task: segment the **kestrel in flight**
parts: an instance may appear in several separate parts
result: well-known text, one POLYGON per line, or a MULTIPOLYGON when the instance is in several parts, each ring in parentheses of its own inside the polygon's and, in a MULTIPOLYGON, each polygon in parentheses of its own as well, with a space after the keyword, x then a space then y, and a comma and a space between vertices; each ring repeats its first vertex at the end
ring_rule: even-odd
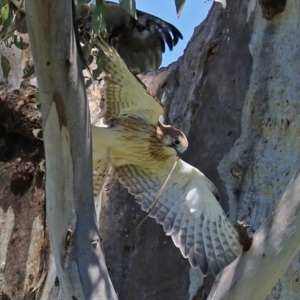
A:
POLYGON ((177 153, 182 153, 187 149, 188 143, 184 134, 174 127, 163 124, 157 120, 165 112, 163 106, 147 91, 145 86, 131 73, 116 51, 101 40, 100 44, 104 55, 104 83, 105 97, 103 115, 107 128, 92 126, 93 148, 94 189, 97 190, 97 179, 102 179, 103 162, 108 163, 117 174, 120 182, 134 196, 144 211, 150 211, 149 215, 162 225, 166 234, 171 236, 175 245, 180 248, 182 255, 187 258, 193 267, 199 266, 203 275, 207 275, 209 269, 216 275, 222 269, 236 258, 242 252, 238 239, 238 234, 227 218, 218 201, 218 193, 212 182, 197 169, 177 157, 177 153), (158 199, 157 203, 153 207, 153 202, 158 199))

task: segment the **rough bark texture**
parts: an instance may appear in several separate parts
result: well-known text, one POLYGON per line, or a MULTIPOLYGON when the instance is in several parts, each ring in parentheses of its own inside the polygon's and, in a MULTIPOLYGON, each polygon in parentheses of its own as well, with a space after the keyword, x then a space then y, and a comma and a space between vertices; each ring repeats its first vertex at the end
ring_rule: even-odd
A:
MULTIPOLYGON (((300 126, 299 85, 300 53, 299 49, 300 5, 298 0, 283 1, 227 0, 228 6, 224 11, 220 4, 214 4, 206 20, 196 28, 184 54, 176 63, 155 73, 142 76, 144 81, 157 96, 162 99, 168 110, 167 121, 185 132, 189 140, 189 148, 183 158, 201 170, 215 183, 221 195, 223 207, 230 213, 230 219, 234 222, 241 219, 252 225, 251 232, 256 231, 273 210, 300 163, 300 126)), ((101 215, 101 231, 107 264, 112 281, 120 299, 179 299, 206 299, 214 279, 210 274, 204 281, 198 269, 191 269, 188 263, 174 246, 171 238, 164 235, 162 227, 152 219, 147 219, 136 232, 132 232, 145 214, 124 189, 117 184, 110 197, 111 201, 103 203, 101 215)), ((10 276, 7 265, 7 248, 12 257, 18 256, 18 248, 12 247, 14 222, 18 217, 11 203, 3 208, 6 198, 4 192, 10 189, 0 181, 1 188, 0 203, 0 221, 5 220, 8 229, 0 232, 0 290, 4 294, 3 299, 22 299, 21 295, 27 274, 24 263, 14 265, 20 281, 9 287, 6 276, 10 276), (11 210, 15 213, 14 219, 10 219, 12 215, 11 210), (6 239, 1 238, 6 233, 6 239)), ((289 268, 266 299, 298 299, 300 291, 300 273, 299 258, 297 254, 289 268)), ((23 150, 21 140, 32 141, 25 133, 20 133, 16 142, 12 131, 3 137, 5 144, 12 140, 16 143, 18 152, 24 154, 24 161, 38 164, 42 156, 39 152, 37 161, 23 150)), ((7 169, 0 174, 8 178, 6 182, 10 182, 11 174, 7 169)), ((23 239, 30 241, 31 231, 25 231, 23 239)), ((22 248, 24 257, 29 251, 29 243, 22 248)), ((41 151, 39 141, 33 141, 35 150, 41 151)), ((1 128, 6 128, 9 123, 1 118, 1 128)), ((5 163, 13 164, 15 157, 9 157, 5 163)), ((30 201, 24 199, 24 206, 29 210, 30 201)), ((39 211, 40 218, 44 221, 44 211, 39 211)), ((24 125, 28 119, 23 117, 24 125)), ((12 104, 12 110, 18 104, 12 104)), ((31 144, 26 142, 26 149, 31 144)))
POLYGON ((257 230, 253 236, 251 248, 247 251, 242 253, 235 261, 220 272, 217 278, 208 298, 210 300, 240 300, 242 294, 243 300, 256 300, 265 299, 278 280, 285 272, 291 261, 300 250, 300 236, 298 230, 300 223, 300 174, 299 170, 288 186, 282 198, 273 213, 268 217, 266 222, 257 230))
POLYGON ((45 220, 45 201, 43 160, 44 162, 43 143, 33 137, 32 130, 41 127, 35 99, 35 90, 29 87, 7 91, 2 84, 0 88, 0 117, 1 121, 0 128, 0 242, 0 299, 33 299, 35 293, 31 293, 34 288, 39 288, 47 273, 49 261, 49 245, 47 228, 45 220))

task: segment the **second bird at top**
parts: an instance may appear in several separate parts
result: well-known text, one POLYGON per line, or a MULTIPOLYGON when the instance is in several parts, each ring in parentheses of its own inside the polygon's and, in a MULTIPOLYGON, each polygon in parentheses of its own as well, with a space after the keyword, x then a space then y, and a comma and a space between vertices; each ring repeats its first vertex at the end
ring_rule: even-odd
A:
POLYGON ((142 11, 136 9, 136 19, 125 10, 120 4, 108 1, 106 1, 104 7, 104 19, 108 36, 108 41, 110 45, 114 47, 132 72, 139 72, 154 71, 160 67, 162 60, 162 55, 165 51, 165 45, 166 43, 171 51, 178 42, 178 40, 183 38, 181 32, 173 25, 157 17, 142 11))

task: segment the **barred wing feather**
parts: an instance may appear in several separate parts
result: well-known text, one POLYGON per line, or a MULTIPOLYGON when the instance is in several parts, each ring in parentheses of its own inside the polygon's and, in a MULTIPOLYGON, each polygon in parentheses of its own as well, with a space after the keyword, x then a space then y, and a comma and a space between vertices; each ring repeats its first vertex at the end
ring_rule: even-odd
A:
MULTIPOLYGON (((199 266, 203 275, 207 275, 209 268, 216 275, 222 269, 236 258, 240 254, 241 250, 238 240, 238 236, 236 231, 227 218, 216 198, 217 192, 213 184, 197 169, 181 160, 179 160, 167 183, 159 200, 150 213, 151 217, 155 218, 158 223, 163 225, 164 230, 166 234, 171 236, 175 245, 180 248, 182 255, 189 260, 193 267, 199 266)), ((172 162, 169 168, 153 166, 152 170, 143 168, 133 165, 127 165, 115 168, 121 182, 127 188, 129 193, 133 194, 144 211, 149 211, 172 166, 172 162)))
POLYGON ((160 102, 153 96, 149 93, 144 85, 137 77, 133 75, 117 52, 101 39, 99 39, 97 44, 101 49, 105 55, 104 62, 105 94, 105 99, 103 116, 106 122, 114 118, 129 117, 127 116, 138 118, 143 120, 147 123, 157 125, 158 119, 164 113, 164 109, 160 102))

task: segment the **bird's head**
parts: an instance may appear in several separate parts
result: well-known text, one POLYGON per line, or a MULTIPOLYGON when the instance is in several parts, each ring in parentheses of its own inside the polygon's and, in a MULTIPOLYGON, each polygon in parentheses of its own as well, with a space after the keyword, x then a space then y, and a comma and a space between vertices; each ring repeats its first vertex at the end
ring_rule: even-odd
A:
POLYGON ((135 29, 133 32, 133 34, 138 36, 141 39, 145 38, 143 39, 149 38, 149 36, 154 34, 155 30, 155 25, 153 21, 151 23, 151 19, 149 18, 145 15, 146 16, 141 16, 137 19, 135 27, 135 29))
POLYGON ((163 124, 160 122, 158 122, 157 132, 157 136, 162 142, 165 146, 173 148, 177 151, 178 154, 182 154, 188 147, 188 141, 184 133, 177 129, 172 126, 163 124))

